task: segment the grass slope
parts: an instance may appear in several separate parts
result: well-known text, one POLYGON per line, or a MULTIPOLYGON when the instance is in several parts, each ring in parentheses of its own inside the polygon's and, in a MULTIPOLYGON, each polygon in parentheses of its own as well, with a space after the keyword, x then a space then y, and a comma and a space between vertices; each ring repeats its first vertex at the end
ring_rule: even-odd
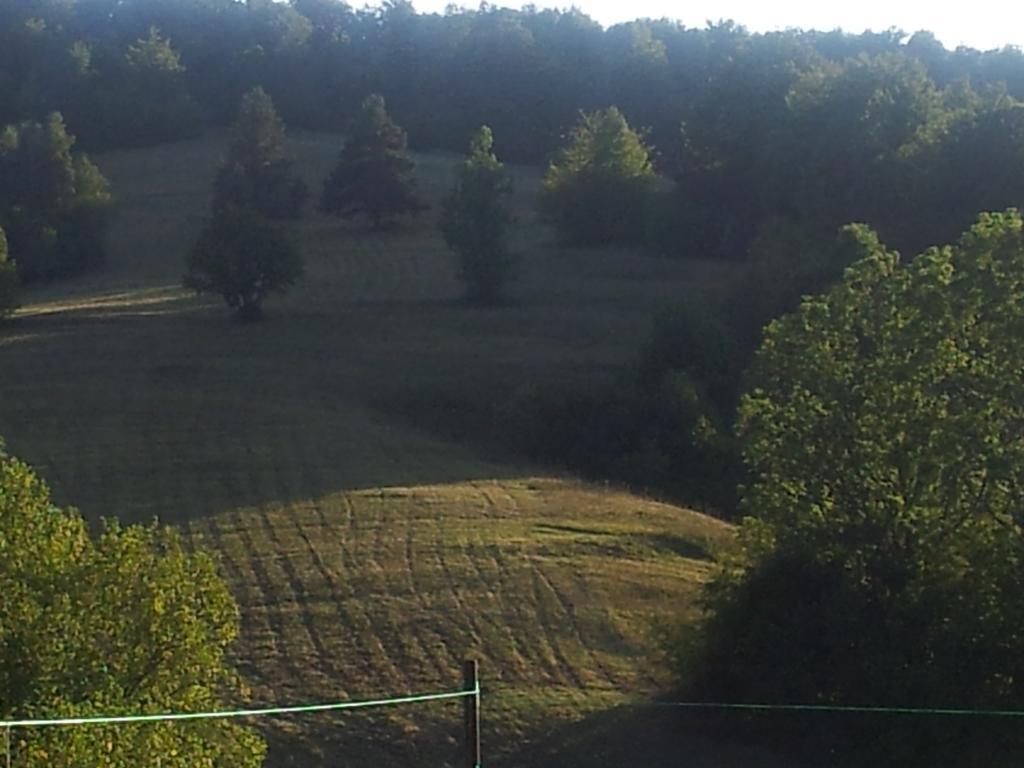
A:
MULTIPOLYGON (((431 216, 395 232, 377 234, 310 213, 296 229, 307 263, 307 278, 289 297, 269 304, 266 322, 252 327, 232 323, 217 300, 194 298, 178 287, 183 255, 205 217, 213 174, 224 151, 223 137, 98 157, 121 205, 104 272, 34 292, 0 340, 0 435, 52 483, 57 500, 79 506, 89 517, 161 518, 217 552, 243 611, 243 634, 236 653, 256 703, 309 701, 457 687, 460 661, 469 654, 482 659, 488 765, 675 764, 674 719, 631 706, 655 687, 645 668, 654 617, 690 610, 715 549, 731 537, 726 525, 696 513, 543 474, 499 451, 484 451, 420 429, 408 416, 410 402, 437 424, 530 384, 608 377, 629 358, 646 333, 653 311, 690 291, 711 292, 729 276, 710 266, 701 268, 624 253, 558 250, 531 211, 538 173, 518 169, 516 248, 523 256, 522 275, 505 307, 488 311, 461 306, 453 261, 433 228, 431 216)), ((459 704, 445 704, 280 721, 262 725, 272 743, 271 765, 448 765, 458 761, 459 704)), ((301 136, 290 141, 302 172, 316 191, 339 147, 333 137, 301 136)), ((686 744, 691 765, 766 765, 764 756, 690 736, 686 744)), ((422 189, 437 210, 455 157, 418 156, 422 189)))

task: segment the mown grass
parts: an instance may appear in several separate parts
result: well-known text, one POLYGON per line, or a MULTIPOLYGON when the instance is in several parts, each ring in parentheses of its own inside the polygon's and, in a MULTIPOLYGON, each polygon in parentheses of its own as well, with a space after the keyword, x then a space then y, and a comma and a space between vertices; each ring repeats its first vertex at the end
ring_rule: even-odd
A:
MULTIPOLYGON (((720 742, 666 738, 679 723, 635 709, 659 684, 651 634, 656 619, 693 613, 696 593, 731 534, 726 525, 696 513, 553 475, 496 446, 453 441, 443 423, 496 404, 519 387, 613 376, 634 354, 658 308, 723 285, 730 275, 715 266, 657 260, 633 252, 561 250, 531 209, 539 172, 517 168, 515 248, 522 255, 521 274, 503 307, 487 310, 461 305, 454 264, 428 216, 393 232, 375 233, 310 212, 295 229, 307 263, 307 278, 287 297, 270 304, 264 324, 236 325, 216 299, 192 297, 178 286, 184 253, 205 217, 211 180, 224 149, 223 137, 97 157, 120 202, 105 270, 30 293, 14 324, 0 336, 0 435, 51 482, 58 501, 79 506, 89 518, 159 519, 180 527, 191 540, 218 553, 243 613, 237 659, 256 703, 312 701, 458 687, 460 660, 471 655, 482 661, 486 762, 496 765, 674 764, 681 742, 695 765, 763 765, 765 760, 720 742)), ((272 745, 271 765, 449 765, 458 758, 459 704, 444 704, 263 723, 272 745)), ((290 141, 300 168, 315 192, 334 159, 336 138, 306 134, 290 141)), ((423 192, 436 208, 457 157, 418 156, 423 192)))

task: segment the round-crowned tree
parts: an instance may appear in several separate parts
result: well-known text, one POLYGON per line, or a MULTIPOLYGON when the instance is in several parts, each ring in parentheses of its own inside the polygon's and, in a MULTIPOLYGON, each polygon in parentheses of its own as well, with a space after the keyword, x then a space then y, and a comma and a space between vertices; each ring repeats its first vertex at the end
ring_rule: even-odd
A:
POLYGON ((187 256, 184 285, 201 293, 215 293, 220 295, 242 321, 254 321, 261 318, 263 301, 272 293, 283 293, 304 273, 301 255, 281 228, 254 210, 231 207, 216 212, 187 256))
MULTIPOLYGON (((713 582, 708 619, 683 656, 684 682, 700 694, 730 699, 864 705, 1010 709, 1024 707, 1024 660, 1019 631, 1024 624, 1024 379, 1024 232, 1019 212, 984 214, 956 245, 931 249, 905 263, 864 226, 846 227, 845 236, 859 245, 862 256, 829 293, 806 299, 798 311, 769 324, 740 408, 739 433, 751 480, 744 494, 744 558, 713 582)), ((955 727, 922 719, 914 723, 846 718, 846 742, 831 730, 829 744, 859 764, 926 765, 1010 765, 1003 750, 1009 741, 976 718, 955 727)))
MULTIPOLYGON (((0 719, 95 716, 219 710, 226 706, 223 697, 239 691, 239 680, 229 664, 228 649, 239 631, 239 610, 210 556, 186 548, 177 532, 161 526, 123 526, 109 520, 95 537, 78 513, 53 506, 46 486, 27 465, 6 454, 0 447, 0 719)), ((12 764, 25 768, 76 768, 90 764, 124 768, 158 764, 171 768, 223 765, 251 768, 261 765, 266 747, 256 733, 225 720, 188 721, 81 727, 15 729, 11 741, 12 764)))
POLYGON ((407 140, 405 132, 393 122, 386 110, 384 99, 378 95, 371 95, 363 103, 360 111, 353 122, 348 136, 335 167, 324 184, 320 204, 321 211, 348 219, 361 214, 370 219, 374 227, 378 229, 402 215, 414 215, 427 208, 417 196, 413 162, 405 155, 407 140))
POLYGON ((471 141, 469 155, 460 168, 454 188, 445 202, 439 225, 449 247, 458 253, 461 278, 469 300, 484 303, 496 303, 512 269, 512 260, 508 252, 505 235, 509 217, 501 200, 511 192, 511 180, 493 151, 493 136, 489 127, 483 125, 471 141))

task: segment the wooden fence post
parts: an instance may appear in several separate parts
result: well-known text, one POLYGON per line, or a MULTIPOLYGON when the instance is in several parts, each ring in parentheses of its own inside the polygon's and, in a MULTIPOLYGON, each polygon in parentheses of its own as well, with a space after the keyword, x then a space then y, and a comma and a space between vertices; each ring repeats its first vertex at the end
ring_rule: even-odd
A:
POLYGON ((466 768, 481 768, 480 717, 480 702, 478 660, 466 660, 463 667, 464 679, 464 691, 477 691, 474 695, 464 697, 464 710, 466 749, 466 768))

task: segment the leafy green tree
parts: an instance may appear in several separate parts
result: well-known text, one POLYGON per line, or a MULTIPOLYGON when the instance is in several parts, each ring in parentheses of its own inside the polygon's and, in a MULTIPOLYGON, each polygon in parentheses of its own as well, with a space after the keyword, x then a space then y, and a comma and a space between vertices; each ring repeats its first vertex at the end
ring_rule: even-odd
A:
POLYGON ((502 288, 510 274, 512 263, 505 240, 509 217, 501 199, 512 192, 511 180, 493 151, 493 135, 489 127, 483 125, 471 140, 469 157, 462 163, 454 188, 445 203, 439 224, 448 246, 459 253, 460 275, 466 287, 467 297, 473 301, 492 303, 498 300, 502 288))
POLYGON ((304 273, 301 255, 280 227, 255 211, 239 208, 228 208, 215 212, 187 257, 184 285, 201 293, 218 293, 243 322, 259 320, 262 315, 262 304, 270 293, 283 293, 304 273))
POLYGON ((308 189, 303 181, 291 172, 291 162, 284 154, 285 126, 275 110, 272 99, 258 86, 246 93, 242 99, 226 161, 219 171, 215 181, 214 208, 218 210, 228 206, 234 206, 250 208, 270 218, 297 218, 308 195, 308 189))
POLYGON ((549 167, 543 183, 542 209, 569 241, 582 244, 597 244, 636 239, 641 235, 644 210, 654 179, 654 171, 647 147, 638 133, 631 129, 622 113, 615 106, 604 111, 582 115, 569 141, 549 167))
MULTIPOLYGON (((159 526, 125 526, 107 520, 96 537, 76 511, 54 507, 47 488, 28 466, 5 453, 0 445, 0 719, 92 716, 223 709, 223 695, 239 692, 240 682, 229 663, 228 649, 240 630, 238 609, 213 560, 207 554, 188 550, 175 530, 159 526)), ((255 733, 225 720, 199 720, 157 724, 25 729, 15 729, 11 743, 13 764, 27 768, 82 768, 99 765, 121 768, 155 764, 180 768, 219 765, 257 768, 262 762, 266 747, 255 733)))
POLYGON ((0 225, 6 230, 11 248, 18 256, 19 275, 26 281, 52 278, 78 272, 101 261, 104 253, 103 239, 109 216, 111 199, 107 183, 98 169, 84 155, 71 152, 76 138, 69 134, 59 113, 52 113, 43 124, 28 122, 5 128, 0 134, 0 225))
POLYGON ((18 276, 14 262, 9 259, 7 243, 4 231, 0 228, 0 321, 18 307, 17 298, 19 283, 18 276))
MULTIPOLYGON (((905 264, 864 225, 847 227, 845 237, 858 245, 864 257, 848 269, 842 283, 769 326, 741 406, 739 432, 752 479, 744 495, 744 561, 719 576, 710 593, 711 615, 691 649, 685 682, 702 694, 733 699, 871 705, 1019 708, 1024 704, 1024 658, 1020 651, 1020 627, 1024 625, 1024 440, 1024 389, 1020 386, 1024 355, 1019 336, 1024 322, 1024 222, 1013 210, 983 215, 956 245, 930 249, 905 264)), ((878 721, 849 720, 846 747, 861 765, 868 759, 888 765, 1010 765, 1000 751, 1007 744, 980 725, 894 724, 889 731, 878 721)))
POLYGON ((366 215, 377 230, 395 217, 407 214, 415 215, 426 208, 415 193, 414 163, 405 155, 407 140, 405 132, 393 122, 386 110, 384 99, 378 95, 372 95, 363 102, 361 109, 352 124, 350 132, 337 164, 325 182, 319 208, 324 212, 348 218, 361 214, 366 215))

